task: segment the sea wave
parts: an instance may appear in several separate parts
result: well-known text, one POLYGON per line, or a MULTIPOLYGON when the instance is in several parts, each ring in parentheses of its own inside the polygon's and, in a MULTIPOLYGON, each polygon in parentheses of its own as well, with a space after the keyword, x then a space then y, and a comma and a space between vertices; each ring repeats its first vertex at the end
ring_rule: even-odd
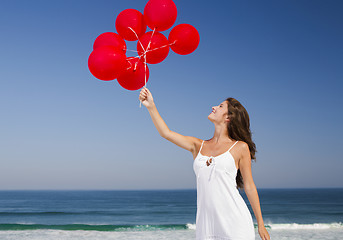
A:
POLYGON ((0 231, 13 231, 34 230, 54 230, 77 231, 81 230, 86 231, 150 231, 173 230, 178 230, 195 229, 195 224, 179 224, 157 225, 100 225, 78 224, 55 225, 35 224, 0 224, 0 231))
MULTIPOLYGON (((96 231, 113 232, 136 231, 152 231, 175 230, 195 230, 197 226, 193 223, 189 223, 185 224, 177 224, 155 225, 105 225, 83 224, 76 224, 56 225, 34 224, 0 224, 0 231, 13 231, 36 230, 52 230, 75 231, 96 231)), ((303 224, 294 223, 276 224, 270 223, 265 225, 267 229, 276 230, 314 230, 337 229, 343 229, 343 223, 339 222, 332 223, 325 223, 303 224)), ((257 228, 257 225, 254 226, 257 228)))
POLYGON ((314 230, 333 229, 343 229, 343 224, 340 222, 336 222, 332 223, 323 223, 303 224, 294 223, 284 224, 269 224, 265 226, 268 228, 274 230, 314 230))

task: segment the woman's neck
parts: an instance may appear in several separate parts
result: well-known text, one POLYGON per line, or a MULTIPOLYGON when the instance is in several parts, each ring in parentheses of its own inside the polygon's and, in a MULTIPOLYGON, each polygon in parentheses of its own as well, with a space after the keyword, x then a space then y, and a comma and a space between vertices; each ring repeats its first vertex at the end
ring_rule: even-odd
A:
POLYGON ((215 128, 214 134, 211 140, 215 143, 227 142, 230 141, 231 143, 232 139, 229 136, 227 126, 225 125, 216 125, 215 128))

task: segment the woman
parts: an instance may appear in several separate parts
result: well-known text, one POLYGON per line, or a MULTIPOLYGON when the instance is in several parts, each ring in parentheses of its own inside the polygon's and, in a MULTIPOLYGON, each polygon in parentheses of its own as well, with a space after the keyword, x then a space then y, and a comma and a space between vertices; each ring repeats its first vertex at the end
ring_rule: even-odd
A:
POLYGON ((255 145, 251 139, 249 116, 244 107, 235 99, 229 98, 224 101, 218 106, 212 107, 212 111, 208 118, 215 125, 215 131, 213 137, 206 141, 190 136, 184 136, 170 130, 159 114, 153 100, 152 94, 145 86, 140 93, 139 99, 148 110, 155 126, 162 137, 187 150, 193 154, 194 161, 193 166, 197 179, 197 205, 196 228, 196 239, 203 240, 217 239, 222 240, 251 240, 255 239, 254 228, 251 215, 243 199, 239 193, 237 187, 243 187, 254 212, 258 225, 258 231, 261 239, 266 240, 270 239, 269 235, 264 225, 261 212, 258 194, 252 177, 251 168, 251 159, 255 159, 255 145))

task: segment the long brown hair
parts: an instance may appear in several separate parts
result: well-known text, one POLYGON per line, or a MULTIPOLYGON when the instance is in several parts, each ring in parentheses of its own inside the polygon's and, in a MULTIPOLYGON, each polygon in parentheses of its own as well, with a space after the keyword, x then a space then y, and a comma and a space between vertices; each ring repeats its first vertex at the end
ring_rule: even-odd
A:
MULTIPOLYGON (((246 142, 249 147, 251 159, 256 159, 255 155, 256 151, 256 146, 252 139, 252 135, 250 129, 250 121, 248 113, 240 102, 234 98, 227 98, 226 100, 228 104, 228 116, 230 120, 227 127, 229 136, 232 139, 246 142)), ((237 188, 243 188, 244 184, 242 176, 239 169, 237 172, 236 180, 237 188)))

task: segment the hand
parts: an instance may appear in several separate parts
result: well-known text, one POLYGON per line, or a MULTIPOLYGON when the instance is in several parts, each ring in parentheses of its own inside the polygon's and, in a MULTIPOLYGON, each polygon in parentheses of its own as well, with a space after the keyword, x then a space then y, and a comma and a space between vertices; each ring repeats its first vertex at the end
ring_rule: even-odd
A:
POLYGON ((148 108, 154 105, 153 98, 151 92, 145 87, 143 87, 141 91, 139 96, 139 100, 141 101, 144 106, 148 108))
POLYGON ((265 226, 260 226, 262 227, 258 227, 258 232, 262 240, 270 240, 270 238, 269 234, 266 229, 265 226))

